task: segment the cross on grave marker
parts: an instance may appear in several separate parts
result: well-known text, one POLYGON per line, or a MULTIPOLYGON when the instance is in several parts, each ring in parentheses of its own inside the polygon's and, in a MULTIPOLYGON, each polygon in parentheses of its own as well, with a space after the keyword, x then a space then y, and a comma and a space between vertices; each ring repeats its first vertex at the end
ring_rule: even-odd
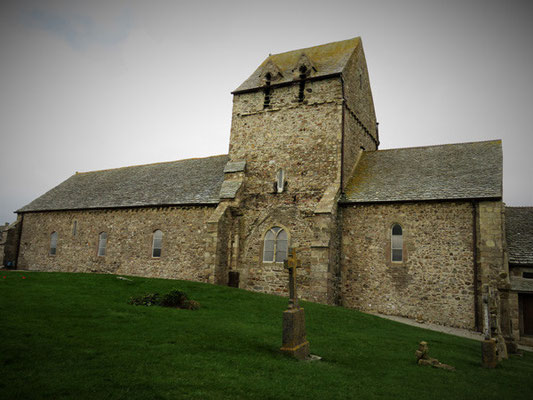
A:
POLYGON ((284 268, 288 269, 289 275, 289 300, 288 309, 299 308, 298 303, 298 298, 296 288, 296 268, 301 266, 301 262, 296 256, 294 248, 290 248, 288 254, 287 260, 284 260, 284 268))
POLYGON ((297 267, 301 266, 301 262, 296 256, 295 250, 291 248, 288 253, 288 259, 284 261, 284 266, 288 269, 289 275, 289 302, 288 307, 283 314, 283 325, 282 344, 281 351, 297 359, 303 360, 309 358, 309 343, 306 338, 305 325, 305 318, 304 309, 299 307, 298 303, 298 299, 296 291, 296 271, 297 267))

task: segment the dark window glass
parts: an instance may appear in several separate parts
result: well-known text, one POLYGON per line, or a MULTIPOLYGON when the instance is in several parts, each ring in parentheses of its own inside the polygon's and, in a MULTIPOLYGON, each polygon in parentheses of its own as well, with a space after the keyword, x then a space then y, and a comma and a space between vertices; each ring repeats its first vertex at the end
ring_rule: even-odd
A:
POLYGON ((392 227, 391 238, 391 248, 392 252, 391 257, 393 262, 399 262, 403 261, 403 238, 402 229, 400 225, 396 224, 392 227))
POLYGON ((402 229, 400 225, 397 224, 393 226, 392 230, 392 234, 395 235, 402 235, 402 229))

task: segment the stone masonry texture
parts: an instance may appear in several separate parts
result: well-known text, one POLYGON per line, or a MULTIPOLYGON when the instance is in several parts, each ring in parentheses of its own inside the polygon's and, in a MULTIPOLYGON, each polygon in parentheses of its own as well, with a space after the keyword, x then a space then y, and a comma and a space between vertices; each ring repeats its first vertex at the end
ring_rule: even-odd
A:
POLYGON ((205 269, 204 259, 207 217, 213 212, 214 207, 173 207, 168 208, 125 209, 84 211, 27 213, 24 217, 24 226, 21 239, 19 259, 19 267, 45 271, 88 272, 108 273, 191 280, 208 282, 211 272, 205 269), (152 258, 153 231, 160 229, 163 233, 162 253, 160 258, 152 258), (105 256, 97 256, 98 238, 101 232, 106 232, 108 236, 105 256), (50 255, 50 238, 53 231, 58 233, 57 251, 55 255, 50 255), (73 229, 76 221, 76 233, 73 229))
POLYGON ((457 327, 473 329, 475 325, 474 315, 473 234, 473 212, 471 203, 467 202, 400 203, 347 206, 342 209, 343 228, 342 243, 342 305, 366 311, 396 315, 457 327), (394 224, 401 224, 403 231, 404 262, 391 262, 391 229, 394 224))

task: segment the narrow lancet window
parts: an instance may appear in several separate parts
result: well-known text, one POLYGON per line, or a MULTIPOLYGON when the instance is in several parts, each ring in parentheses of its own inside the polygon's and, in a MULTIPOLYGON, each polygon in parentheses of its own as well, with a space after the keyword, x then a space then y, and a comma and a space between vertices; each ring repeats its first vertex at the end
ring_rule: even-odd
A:
POLYGON ((163 234, 161 230, 156 230, 153 234, 152 253, 152 257, 157 258, 161 257, 162 246, 162 242, 163 234))
POLYGON ((105 256, 106 254, 107 237, 107 233, 106 232, 102 232, 99 234, 98 251, 98 256, 105 256))
POLYGON ((266 83, 265 81, 264 98, 264 109, 268 108, 270 106, 271 92, 271 86, 270 88, 271 83, 271 79, 272 77, 270 73, 265 74, 266 83))
POLYGON ((282 193, 284 189, 285 179, 285 173, 283 169, 279 169, 276 175, 276 192, 278 193, 282 193))
POLYGON ((53 232, 51 235, 50 242, 50 249, 49 254, 52 255, 56 255, 57 248, 58 234, 57 232, 53 232))
POLYGON ((283 229, 279 227, 274 227, 269 230, 265 236, 264 242, 263 261, 266 262, 282 262, 287 259, 288 245, 288 237, 287 232, 283 229))
POLYGON ((301 65, 299 69, 300 73, 299 78, 300 79, 299 86, 299 92, 298 101, 303 103, 304 97, 305 82, 306 76, 307 68, 305 65, 301 65))
POLYGON ((402 228, 399 224, 395 224, 392 228, 391 240, 392 262, 403 262, 403 233, 402 228))

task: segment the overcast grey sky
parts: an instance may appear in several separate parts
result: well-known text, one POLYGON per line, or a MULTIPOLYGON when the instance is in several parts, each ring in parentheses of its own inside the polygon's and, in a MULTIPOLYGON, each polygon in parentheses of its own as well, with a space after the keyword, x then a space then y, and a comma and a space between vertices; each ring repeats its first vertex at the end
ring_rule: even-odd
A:
POLYGON ((533 147, 532 117, 533 113, 533 2, 517 0, 497 1, 490 0, 294 1, 164 1, 123 0, 47 1, 1 0, 0 9, 0 222, 15 220, 15 211, 77 172, 228 153, 232 100, 231 92, 270 54, 361 36, 365 50, 380 130, 381 149, 496 139, 503 139, 504 159, 504 201, 509 205, 533 205, 533 164, 530 157, 533 147))

